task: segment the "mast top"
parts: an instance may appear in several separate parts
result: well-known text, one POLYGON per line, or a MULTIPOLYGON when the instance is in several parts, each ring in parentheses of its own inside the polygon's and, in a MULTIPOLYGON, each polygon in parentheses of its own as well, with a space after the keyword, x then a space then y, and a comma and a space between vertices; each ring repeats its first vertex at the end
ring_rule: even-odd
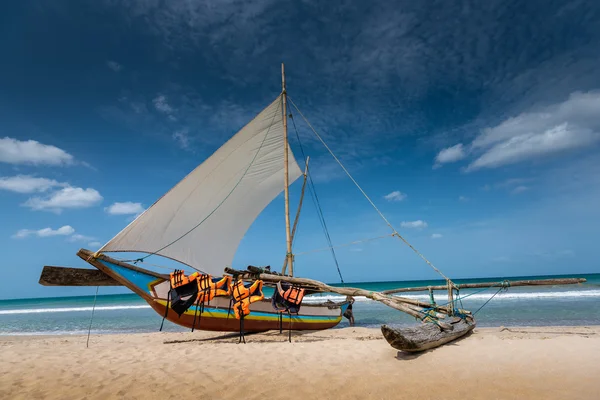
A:
POLYGON ((285 75, 285 70, 284 63, 281 64, 282 82, 282 93, 286 93, 285 75))

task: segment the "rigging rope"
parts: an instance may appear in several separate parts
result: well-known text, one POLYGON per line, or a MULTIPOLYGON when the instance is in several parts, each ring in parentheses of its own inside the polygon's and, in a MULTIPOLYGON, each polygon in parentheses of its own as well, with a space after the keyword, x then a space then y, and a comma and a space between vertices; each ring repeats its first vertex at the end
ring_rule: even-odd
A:
POLYGON ((307 164, 306 163, 306 157, 295 121, 291 112, 289 115, 292 122, 302 155, 305 161, 307 174, 309 181, 309 191, 314 205, 318 212, 319 220, 321 224, 323 230, 330 250, 339 276, 342 284, 344 284, 344 280, 340 269, 339 264, 329 233, 325 220, 323 212, 319 201, 314 183, 307 164))
POLYGON ((192 272, 185 269, 188 268, 188 267, 196 271, 199 271, 203 273, 205 272, 189 266, 186 264, 182 264, 186 266, 169 267, 157 264, 146 262, 148 261, 137 259, 126 259, 114 257, 111 257, 117 260, 123 262, 132 262, 135 264, 139 263, 137 262, 142 262, 145 266, 149 266, 164 269, 171 271, 173 271, 177 269, 186 271, 187 272, 192 272))
MULTIPOLYGON (((509 280, 504 280, 496 284, 473 292, 463 296, 462 297, 458 296, 459 289, 457 289, 457 298, 451 302, 450 301, 442 304, 437 304, 433 307, 426 308, 420 311, 425 313, 431 310, 435 310, 437 306, 437 308, 441 308, 445 307, 450 304, 460 302, 461 304, 461 310, 463 307, 462 300, 469 297, 486 291, 490 289, 495 287, 499 287, 498 291, 491 296, 487 301, 474 312, 472 314, 473 316, 478 312, 493 299, 496 295, 502 291, 507 291, 510 286, 511 286, 509 280)), ((460 284, 456 286, 460 288, 460 284)), ((457 311, 455 308, 455 312, 457 311)))
POLYGON ((86 344, 86 348, 90 347, 89 346, 89 342, 92 324, 95 308, 99 286, 97 286, 94 298, 93 306, 91 316, 89 325, 88 330, 88 332, 86 344))
POLYGON ((387 219, 361 187, 351 175, 325 142, 302 113, 292 99, 288 96, 290 102, 301 116, 313 132, 343 170, 372 206, 393 232, 393 234, 403 241, 408 246, 421 258, 436 272, 445 279, 452 283, 451 279, 446 276, 437 268, 421 253, 414 247, 401 235, 399 233, 387 219))
POLYGON ((503 290, 507 290, 508 288, 503 285, 503 286, 500 287, 497 292, 493 295, 480 307, 474 312, 473 311, 473 316, 476 314, 485 306, 499 293, 503 290))
MULTIPOLYGON (((278 114, 279 104, 276 110, 270 123, 266 133, 261 143, 252 160, 236 184, 222 201, 203 219, 196 225, 188 231, 179 237, 163 247, 156 251, 138 259, 135 261, 143 261, 150 256, 154 255, 172 245, 183 238, 196 229, 216 212, 225 202, 240 184, 246 175, 256 159, 262 148, 268 136, 274 120, 278 114)), ((190 266, 192 268, 197 269, 190 266)))

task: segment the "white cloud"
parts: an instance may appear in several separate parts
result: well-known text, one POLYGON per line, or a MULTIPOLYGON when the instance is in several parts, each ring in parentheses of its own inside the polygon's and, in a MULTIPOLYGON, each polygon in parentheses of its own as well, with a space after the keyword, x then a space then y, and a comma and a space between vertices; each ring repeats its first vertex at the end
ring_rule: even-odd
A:
POLYGON ((436 157, 435 160, 434 168, 439 168, 442 164, 447 163, 455 162, 465 158, 466 154, 462 143, 455 145, 444 149, 439 152, 436 157))
POLYGON ((406 194, 399 191, 394 191, 384 196, 384 199, 391 202, 398 202, 404 200, 407 196, 406 194))
POLYGON ((404 221, 401 223, 401 227, 406 228, 416 229, 420 229, 427 228, 428 224, 424 221, 420 220, 415 220, 417 221, 404 221))
POLYGON ((544 157, 590 146, 600 141, 600 92, 574 92, 563 102, 545 107, 534 112, 527 112, 506 120, 494 127, 484 129, 471 145, 472 151, 482 153, 467 167, 466 171, 472 171, 483 168, 492 168, 544 157))
POLYGON ((106 63, 108 67, 109 68, 115 72, 118 72, 122 70, 122 65, 114 61, 107 61, 106 63))
POLYGON ((464 202, 470 201, 469 200, 469 198, 465 196, 461 196, 463 195, 459 196, 459 201, 464 202))
POLYGON ((492 184, 486 184, 481 188, 486 191, 495 190, 503 190, 510 191, 510 193, 515 194, 523 192, 529 189, 529 187, 524 184, 530 182, 534 180, 530 178, 511 178, 492 184))
POLYGON ((67 187, 53 193, 45 198, 33 197, 27 200, 23 205, 34 210, 46 210, 59 213, 66 208, 86 208, 94 206, 100 203, 104 199, 97 190, 90 188, 85 189, 76 187, 67 187))
POLYGON ((95 238, 80 234, 74 234, 68 238, 68 241, 73 242, 86 241, 90 241, 95 239, 95 238))
POLYGON ((18 175, 11 177, 0 177, 0 189, 21 193, 25 193, 44 192, 55 187, 64 187, 69 184, 57 182, 59 181, 44 178, 40 178, 28 175, 18 175))
POLYGON ((438 233, 435 233, 431 235, 431 238, 434 239, 438 239, 443 237, 443 235, 438 233))
POLYGON ((160 95, 153 99, 153 103, 156 109, 161 112, 166 114, 170 114, 174 111, 172 107, 168 104, 166 97, 164 95, 160 95))
POLYGON ((123 215, 138 214, 142 213, 145 209, 141 203, 127 202, 116 202, 109 206, 104 209, 108 214, 115 215, 123 215))
POLYGON ((175 132, 172 136, 176 141, 182 149, 188 149, 189 147, 190 139, 188 135, 189 133, 189 129, 185 128, 175 132))
POLYGON ((34 140, 21 141, 13 138, 5 137, 0 140, 0 162, 15 164, 48 165, 65 165, 73 163, 74 157, 63 150, 54 146, 42 144, 34 140))
POLYGON ((590 131, 586 128, 582 128, 575 126, 571 126, 566 122, 560 125, 555 126, 541 133, 529 133, 520 135, 499 143, 489 149, 467 167, 467 171, 471 171, 483 168, 493 168, 509 164, 512 164, 535 158, 554 154, 591 145, 600 140, 600 136, 599 132, 590 131))
POLYGON ((95 241, 88 243, 88 246, 91 248, 100 248, 102 245, 102 243, 97 241, 95 241))
POLYGON ((66 225, 54 230, 50 228, 45 228, 38 230, 21 229, 11 237, 15 238, 24 238, 32 235, 40 237, 63 236, 67 236, 72 234, 76 231, 70 226, 66 225))
POLYGON ((527 186, 522 185, 515 187, 511 192, 512 194, 516 194, 521 193, 528 190, 529 188, 527 186))

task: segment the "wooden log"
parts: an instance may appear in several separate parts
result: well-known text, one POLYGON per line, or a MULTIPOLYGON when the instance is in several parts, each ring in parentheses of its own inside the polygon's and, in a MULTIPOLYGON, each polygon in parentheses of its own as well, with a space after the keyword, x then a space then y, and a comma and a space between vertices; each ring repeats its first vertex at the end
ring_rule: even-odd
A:
MULTIPOLYGON (((507 287, 527 286, 550 285, 558 285, 577 284, 586 282, 586 278, 559 278, 555 279, 526 280, 514 281, 506 281, 508 283, 507 287)), ((448 285, 438 285, 436 286, 429 286, 417 287, 401 288, 382 291, 381 293, 387 294, 391 294, 407 292, 412 292, 432 290, 448 290, 448 285)), ((475 283, 459 284, 454 284, 455 287, 459 289, 496 287, 501 287, 504 281, 498 282, 475 283)))
POLYGON ((98 270, 66 267, 50 266, 44 266, 39 281, 40 284, 46 286, 122 286, 120 283, 102 272, 98 270))
MULTIPOLYGON (((224 272, 234 275, 238 275, 245 279, 251 279, 259 275, 256 274, 263 274, 261 279, 266 283, 270 284, 274 284, 280 281, 284 281, 288 282, 288 276, 284 276, 273 272, 266 272, 263 268, 252 266, 248 266, 248 272, 226 268, 224 272)), ((396 296, 390 296, 390 300, 393 301, 407 304, 422 308, 433 308, 436 312, 440 312, 446 314, 448 313, 448 308, 430 304, 430 303, 404 297, 396 296)), ((302 284, 303 287, 314 293, 325 292, 329 292, 329 289, 325 290, 322 286, 319 287, 307 284, 302 284)), ((464 314, 470 314, 470 311, 460 309, 459 311, 464 314)))
POLYGON ((396 349, 409 352, 418 352, 434 348, 461 337, 472 331, 475 327, 475 321, 470 318, 465 319, 455 318, 452 324, 453 330, 442 330, 434 324, 422 324, 411 327, 396 327, 388 325, 382 325, 381 328, 383 335, 390 345, 396 349))
MULTIPOLYGON (((285 276, 280 276, 264 273, 249 273, 235 270, 230 268, 226 268, 225 272, 239 277, 243 279, 259 279, 268 282, 273 282, 282 281, 317 289, 322 292, 336 293, 342 295, 355 297, 358 296, 363 296, 382 303, 390 307, 406 313, 420 320, 424 318, 425 314, 417 310, 412 306, 403 302, 398 300, 397 296, 389 296, 378 292, 370 291, 358 288, 346 287, 333 287, 319 281, 310 279, 285 276)), ((438 324, 444 329, 453 329, 452 325, 439 321, 438 324)))

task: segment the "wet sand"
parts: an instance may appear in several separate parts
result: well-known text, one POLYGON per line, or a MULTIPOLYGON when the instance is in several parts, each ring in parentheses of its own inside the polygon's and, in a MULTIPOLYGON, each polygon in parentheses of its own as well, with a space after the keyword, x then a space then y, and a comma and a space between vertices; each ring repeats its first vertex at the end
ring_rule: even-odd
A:
POLYGON ((227 337, 215 332, 134 334, 92 336, 86 349, 86 336, 38 336, 0 337, 0 399, 245 399, 428 399, 598 399, 600 395, 600 326, 575 327, 490 328, 478 329, 467 337, 437 349, 416 354, 398 352, 389 346, 378 329, 348 328, 306 333, 294 332, 293 343, 287 343, 287 333, 272 332, 246 336, 247 345, 239 344, 237 336, 227 337))

